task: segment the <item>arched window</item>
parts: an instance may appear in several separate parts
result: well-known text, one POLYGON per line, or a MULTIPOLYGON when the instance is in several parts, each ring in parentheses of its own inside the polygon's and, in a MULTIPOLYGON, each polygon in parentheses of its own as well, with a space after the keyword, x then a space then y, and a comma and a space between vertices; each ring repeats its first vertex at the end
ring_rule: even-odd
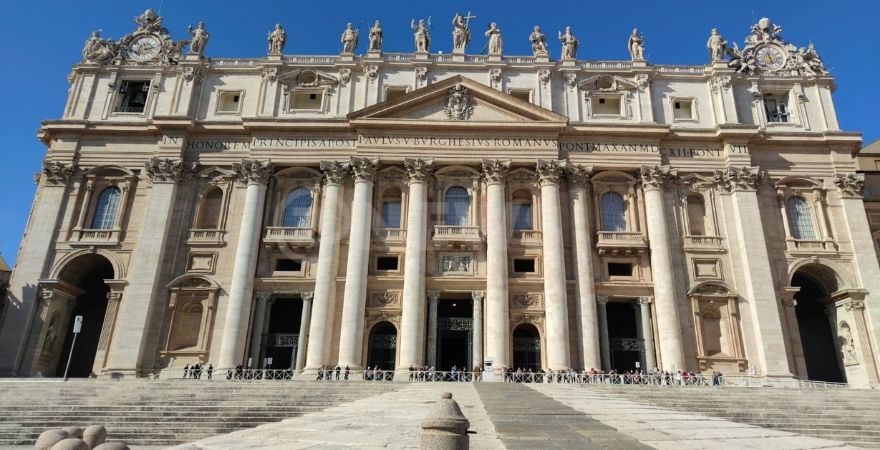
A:
POLYGON ((687 216, 690 235, 701 236, 706 235, 706 228, 705 223, 706 209, 702 198, 696 195, 689 195, 686 200, 687 216))
POLYGON ((807 201, 803 197, 797 196, 791 196, 787 202, 787 211, 791 233, 793 238, 799 240, 816 240, 809 208, 807 201))
POLYGON ((513 222, 513 230, 533 230, 533 221, 532 202, 530 193, 526 191, 518 191, 513 194, 512 199, 511 207, 513 222))
POLYGON ((302 187, 295 189, 288 194, 285 206, 282 227, 305 228, 310 227, 310 213, 312 201, 310 190, 302 187))
POLYGON ((103 190, 98 199, 95 209, 91 225, 92 229, 108 230, 113 228, 118 210, 121 196, 121 192, 119 188, 114 185, 103 190))
POLYGON ((607 192, 601 196, 601 209, 602 231, 626 231, 626 209, 625 202, 622 196, 615 192, 607 192))
POLYGON ((401 228, 401 192, 397 189, 391 189, 385 192, 382 199, 382 227, 387 228, 401 228))
POLYGON ((223 197, 223 193, 221 189, 217 187, 213 187, 203 194, 199 210, 199 218, 197 224, 197 228, 214 230, 219 228, 223 197))
POLYGON ((465 226, 469 225, 469 196, 467 190, 462 187, 457 186, 451 188, 446 191, 445 200, 446 209, 445 220, 445 225, 456 226, 465 226))

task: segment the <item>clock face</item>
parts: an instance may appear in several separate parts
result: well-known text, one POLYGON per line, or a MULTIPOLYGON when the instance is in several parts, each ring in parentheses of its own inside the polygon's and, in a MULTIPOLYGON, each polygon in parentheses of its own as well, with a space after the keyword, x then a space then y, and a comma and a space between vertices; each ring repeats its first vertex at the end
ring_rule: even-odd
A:
POLYGON ((777 70, 783 67, 785 60, 785 56, 783 52, 778 46, 768 45, 758 49, 755 54, 757 66, 764 70, 777 70))
POLYGON ((149 61, 156 57, 159 53, 161 46, 160 40, 153 36, 144 36, 135 40, 129 47, 128 54, 131 59, 138 61, 149 61))

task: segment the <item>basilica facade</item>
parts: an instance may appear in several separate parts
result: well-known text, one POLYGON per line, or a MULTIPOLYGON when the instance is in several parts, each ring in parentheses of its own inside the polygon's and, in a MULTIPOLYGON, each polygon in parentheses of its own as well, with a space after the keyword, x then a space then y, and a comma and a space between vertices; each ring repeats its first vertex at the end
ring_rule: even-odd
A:
POLYGON ((31 214, 4 305, 0 330, 0 373, 9 376, 59 376, 70 350, 74 317, 83 316, 70 370, 74 376, 146 376, 192 363, 311 371, 325 365, 406 370, 409 366, 550 369, 683 370, 877 384, 880 328, 880 271, 861 194, 865 182, 852 156, 861 144, 860 134, 840 131, 832 97, 835 86, 813 45, 801 49, 783 39, 780 27, 765 19, 752 26, 742 46, 729 44, 717 30, 693 47, 708 54, 705 66, 650 64, 645 58, 646 39, 637 29, 621 35, 631 57, 618 61, 591 61, 573 26, 558 34, 559 60, 539 26, 531 30, 532 56, 504 55, 501 23, 485 31, 488 54, 468 54, 472 16, 454 18, 450 36, 413 20, 414 53, 384 51, 382 26, 377 20, 361 43, 358 29, 344 27, 339 56, 294 56, 284 52, 288 37, 280 23, 269 33, 263 58, 209 58, 206 24, 188 29, 191 39, 176 41, 151 10, 135 19, 135 31, 114 42, 93 32, 69 77, 70 87, 62 118, 44 122, 38 134, 47 149, 31 214), (451 39, 452 53, 431 51, 451 39))

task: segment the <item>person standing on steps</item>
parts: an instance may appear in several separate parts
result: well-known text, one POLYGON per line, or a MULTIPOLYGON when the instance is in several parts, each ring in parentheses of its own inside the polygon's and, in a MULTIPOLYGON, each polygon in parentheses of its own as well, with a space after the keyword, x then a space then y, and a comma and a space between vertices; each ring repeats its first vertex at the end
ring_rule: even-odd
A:
POLYGON ((183 370, 183 378, 188 378, 189 376, 189 364, 186 364, 183 370))
POLYGON ((213 370, 213 366, 210 362, 209 365, 207 369, 207 379, 211 381, 214 368, 213 370))
POLYGON ((346 365, 344 373, 344 380, 347 381, 349 380, 350 368, 348 365, 346 365))
POLYGON ((335 380, 338 381, 339 381, 340 377, 341 368, 338 364, 335 368, 335 380))

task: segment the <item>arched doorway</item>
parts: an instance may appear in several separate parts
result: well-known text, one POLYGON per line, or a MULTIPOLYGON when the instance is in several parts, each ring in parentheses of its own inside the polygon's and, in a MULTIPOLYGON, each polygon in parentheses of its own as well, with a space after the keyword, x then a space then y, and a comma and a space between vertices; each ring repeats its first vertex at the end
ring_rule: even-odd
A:
POLYGON ((394 371, 396 363, 396 353, 397 331, 394 325, 386 321, 374 325, 369 333, 368 346, 367 366, 371 367, 377 367, 380 369, 394 371))
POLYGON ((845 382, 845 377, 841 368, 830 320, 827 314, 826 308, 830 299, 830 295, 837 287, 836 279, 830 269, 821 266, 813 267, 808 266, 797 271, 792 278, 791 285, 801 289, 794 296, 797 303, 795 309, 800 338, 802 346, 807 373, 807 377, 811 380, 834 382, 845 382))
POLYGON ((534 372, 542 370, 541 357, 541 344, 539 332, 535 326, 531 324, 520 324, 513 330, 513 368, 526 371, 530 369, 534 372))
POLYGON ((302 316, 303 302, 292 298, 277 298, 272 301, 268 324, 268 334, 266 338, 265 361, 254 362, 254 367, 264 367, 269 358, 272 358, 271 369, 290 369, 295 367, 298 349, 300 325, 302 316))
MULTIPOLYGON (((49 315, 65 325, 59 328, 64 330, 64 343, 59 354, 54 376, 63 376, 73 340, 73 323, 76 316, 83 316, 81 331, 77 337, 71 358, 68 377, 91 377, 108 302, 107 296, 111 288, 104 281, 115 277, 112 264, 105 257, 95 254, 81 256, 70 262, 60 275, 59 279, 83 290, 73 301, 73 305, 60 305, 56 311, 59 315, 49 315)), ((50 319, 49 327, 53 326, 50 319)))

